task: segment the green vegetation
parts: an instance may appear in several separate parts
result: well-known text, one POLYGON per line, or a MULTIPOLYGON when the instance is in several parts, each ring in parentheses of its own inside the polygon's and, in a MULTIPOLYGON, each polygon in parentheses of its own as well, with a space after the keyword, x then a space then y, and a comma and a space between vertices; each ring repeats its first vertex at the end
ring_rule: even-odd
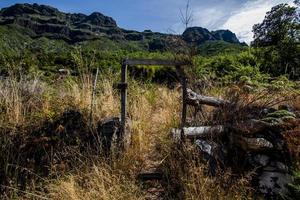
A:
POLYGON ((261 68, 262 71, 269 73, 274 76, 278 76, 284 74, 288 74, 289 77, 293 79, 299 79, 300 75, 300 43, 299 45, 300 37, 300 24, 299 7, 293 7, 286 4, 281 4, 272 8, 271 12, 268 12, 263 22, 254 26, 253 29, 254 35, 255 33, 253 44, 256 47, 261 47, 255 53, 257 57, 260 61, 262 63, 261 68))
MULTIPOLYGON (((232 32, 225 30, 211 32, 199 27, 190 28, 185 37, 192 42, 188 44, 179 36, 172 36, 175 42, 169 41, 166 34, 123 30, 117 27, 113 20, 96 13, 89 16, 74 16, 67 20, 67 15, 52 8, 42 7, 44 12, 54 12, 56 17, 42 16, 39 5, 24 5, 20 8, 33 9, 30 18, 33 22, 58 27, 66 26, 73 36, 45 32, 38 34, 29 28, 16 23, 2 24, 2 20, 10 20, 5 17, 0 17, 0 184, 0 190, 7 198, 24 199, 46 198, 55 199, 145 199, 145 190, 136 179, 137 175, 149 161, 149 154, 157 151, 156 159, 160 162, 165 175, 166 199, 247 199, 254 196, 251 181, 251 174, 238 174, 232 171, 221 171, 217 178, 208 176, 208 168, 199 158, 198 152, 192 147, 178 149, 169 136, 169 129, 179 126, 181 108, 178 78, 174 69, 157 66, 142 66, 130 67, 128 107, 129 127, 132 138, 131 148, 117 157, 114 153, 106 160, 99 146, 97 126, 105 119, 119 116, 119 93, 114 87, 119 81, 121 62, 123 58, 145 58, 187 60, 193 64, 185 68, 190 86, 201 90, 201 94, 216 96, 226 100, 241 102, 241 107, 225 109, 201 107, 201 123, 207 125, 230 121, 246 113, 256 120, 257 108, 242 110, 249 105, 258 105, 259 109, 267 104, 271 105, 262 121, 277 124, 295 120, 295 129, 286 133, 289 140, 289 147, 296 163, 294 169, 299 170, 300 134, 298 124, 300 104, 299 98, 290 99, 299 93, 300 64, 299 27, 299 9, 283 4, 273 8, 267 15, 264 21, 254 27, 255 38, 253 45, 249 47, 240 43, 232 32), (90 118, 94 76, 97 68, 101 69, 95 92, 94 107, 90 118), (96 24, 104 18, 109 19, 112 26, 96 24), (68 69, 71 73, 65 76, 59 73, 59 69, 68 69), (289 104, 280 109, 277 102, 285 102, 289 104), (93 28, 101 29, 99 33, 88 30, 93 28), (224 41, 227 36, 234 42, 224 41), (82 17, 79 25, 75 22, 82 17), (289 110, 290 104, 294 109, 289 110)), ((295 183, 290 186, 291 192, 299 196, 299 171, 295 176, 295 183)), ((0 12, 10 15, 16 11, 13 9, 7 9, 0 12)), ((188 110, 190 116, 194 115, 194 110, 188 110)))

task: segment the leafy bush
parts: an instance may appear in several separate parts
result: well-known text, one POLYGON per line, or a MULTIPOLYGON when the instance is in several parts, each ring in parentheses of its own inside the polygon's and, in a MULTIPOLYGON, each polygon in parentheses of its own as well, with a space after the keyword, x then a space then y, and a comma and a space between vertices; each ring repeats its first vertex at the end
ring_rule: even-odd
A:
POLYGON ((215 56, 207 58, 201 57, 197 57, 194 62, 195 65, 197 65, 198 71, 199 76, 206 74, 214 79, 224 83, 241 82, 249 84, 253 84, 258 85, 262 83, 266 83, 269 79, 269 75, 261 73, 259 69, 258 65, 254 56, 251 52, 243 52, 237 55, 231 54, 227 54, 215 56))

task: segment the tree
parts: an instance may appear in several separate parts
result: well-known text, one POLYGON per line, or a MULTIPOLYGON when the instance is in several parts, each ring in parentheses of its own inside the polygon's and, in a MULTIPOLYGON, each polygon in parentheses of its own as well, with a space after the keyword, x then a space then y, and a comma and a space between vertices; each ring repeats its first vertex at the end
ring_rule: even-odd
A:
POLYGON ((191 0, 187 0, 187 2, 184 10, 180 9, 180 17, 182 24, 184 24, 186 30, 189 26, 190 26, 193 20, 193 13, 191 7, 191 0))
POLYGON ((292 42, 299 42, 299 14, 297 11, 297 7, 293 7, 286 4, 279 4, 271 9, 271 11, 267 12, 266 16, 262 23, 254 25, 253 30, 254 34, 254 38, 253 45, 256 46, 268 46, 277 45, 284 40, 288 40, 292 42))
MULTIPOLYGON (((262 70, 270 73, 275 76, 283 74, 288 74, 292 78, 300 78, 300 54, 299 50, 300 32, 300 20, 299 11, 298 7, 294 7, 287 4, 280 4, 273 7, 271 11, 267 12, 266 16, 262 23, 254 25, 253 29, 254 35, 254 41, 252 42, 252 46, 257 47, 257 57, 261 60, 262 66, 262 70)), ((299 0, 295 0, 295 5, 299 5, 299 0)))

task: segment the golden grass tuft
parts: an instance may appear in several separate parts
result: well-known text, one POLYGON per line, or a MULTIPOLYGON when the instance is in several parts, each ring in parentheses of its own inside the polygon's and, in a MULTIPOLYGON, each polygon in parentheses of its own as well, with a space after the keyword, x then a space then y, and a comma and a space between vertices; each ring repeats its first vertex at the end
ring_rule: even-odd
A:
POLYGON ((134 181, 128 179, 124 176, 120 172, 112 170, 110 166, 100 164, 92 167, 89 173, 85 172, 81 174, 71 175, 62 180, 57 181, 57 183, 49 185, 50 195, 48 196, 52 199, 62 200, 60 199, 81 200, 83 199, 88 200, 96 199, 105 200, 124 200, 122 199, 143 200, 143 195, 134 181))

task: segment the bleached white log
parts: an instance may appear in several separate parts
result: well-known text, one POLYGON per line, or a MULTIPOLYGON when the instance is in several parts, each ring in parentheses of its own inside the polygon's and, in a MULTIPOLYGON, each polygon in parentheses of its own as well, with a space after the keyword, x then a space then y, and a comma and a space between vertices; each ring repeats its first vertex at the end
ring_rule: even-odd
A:
POLYGON ((198 106, 202 104, 203 104, 216 107, 222 107, 230 104, 230 102, 222 99, 220 99, 213 97, 206 96, 198 94, 190 89, 187 89, 187 103, 191 105, 198 106))
POLYGON ((182 139, 182 135, 184 138, 191 139, 195 139, 208 138, 212 137, 219 136, 225 132, 225 130, 224 126, 220 125, 215 125, 217 126, 211 126, 193 127, 186 127, 182 129, 172 129, 171 132, 175 140, 179 140, 182 139))

